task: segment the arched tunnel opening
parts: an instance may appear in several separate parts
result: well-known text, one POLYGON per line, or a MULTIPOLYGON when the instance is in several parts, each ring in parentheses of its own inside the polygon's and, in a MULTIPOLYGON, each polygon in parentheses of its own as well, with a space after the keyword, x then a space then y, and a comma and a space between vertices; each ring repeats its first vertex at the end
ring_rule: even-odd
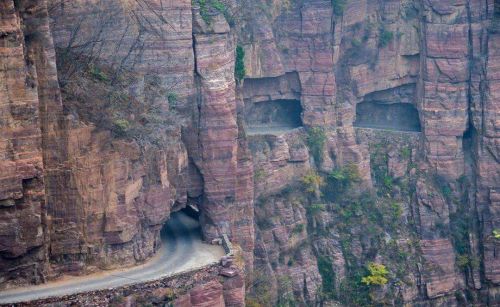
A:
POLYGON ((418 111, 413 104, 405 103, 400 103, 384 104, 370 101, 357 104, 356 109, 356 120, 354 123, 354 127, 366 128, 383 129, 400 131, 421 132, 421 127, 420 120, 418 111))
POLYGON ((249 133, 262 134, 271 133, 274 131, 282 131, 291 130, 303 126, 302 119, 302 114, 303 110, 301 105, 300 100, 281 100, 275 100, 260 102, 248 103, 245 108, 245 118, 249 133))
POLYGON ((169 219, 163 226, 161 232, 161 238, 163 242, 165 242, 173 239, 177 240, 182 239, 189 236, 201 239, 202 235, 202 230, 200 224, 200 212, 198 208, 194 205, 188 205, 180 210, 176 212, 172 212, 169 219))

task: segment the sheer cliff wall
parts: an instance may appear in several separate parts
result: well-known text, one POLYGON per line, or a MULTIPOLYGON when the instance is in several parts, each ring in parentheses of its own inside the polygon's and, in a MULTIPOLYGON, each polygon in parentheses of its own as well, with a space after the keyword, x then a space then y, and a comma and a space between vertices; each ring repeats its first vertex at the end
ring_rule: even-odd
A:
POLYGON ((497 110, 499 22, 498 5, 492 0, 436 1, 299 0, 195 2, 185 0, 39 1, 3 1, 0 12, 1 69, 0 112, 0 287, 42 282, 66 273, 79 274, 142 262, 154 255, 159 243, 159 232, 171 213, 189 204, 199 207, 204 236, 208 241, 226 234, 242 248, 247 267, 249 293, 264 305, 293 300, 307 305, 332 300, 354 305, 377 302, 426 304, 497 303, 500 266, 497 249, 499 186, 497 110), (253 132, 249 123, 263 121, 279 108, 253 107, 300 100, 301 120, 291 131, 253 132), (369 262, 383 263, 390 269, 390 282, 383 287, 368 287, 360 283, 369 262), (376 127, 356 128, 356 119, 370 118, 371 109, 377 116, 376 127), (246 73, 244 81, 235 79, 238 61, 243 61, 246 73), (322 178, 311 193, 303 178, 322 178), (414 130, 397 131, 409 116, 414 130), (361 293, 359 301, 349 301, 353 293, 361 293), (246 55, 238 60, 237 49, 243 50, 246 55))

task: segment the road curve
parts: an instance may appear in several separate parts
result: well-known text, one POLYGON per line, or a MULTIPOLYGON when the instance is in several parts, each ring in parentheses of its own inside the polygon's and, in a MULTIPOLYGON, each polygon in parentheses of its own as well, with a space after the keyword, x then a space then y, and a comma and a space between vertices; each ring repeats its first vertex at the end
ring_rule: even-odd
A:
POLYGON ((16 303, 57 296, 61 296, 90 291, 109 288, 114 288, 126 285, 154 280, 187 270, 198 268, 219 260, 224 254, 222 247, 202 243, 199 225, 197 221, 181 212, 173 214, 165 226, 164 232, 169 235, 162 235, 163 246, 155 257, 143 265, 131 268, 103 272, 85 276, 71 277, 41 285, 13 289, 0 292, 0 304, 16 303))

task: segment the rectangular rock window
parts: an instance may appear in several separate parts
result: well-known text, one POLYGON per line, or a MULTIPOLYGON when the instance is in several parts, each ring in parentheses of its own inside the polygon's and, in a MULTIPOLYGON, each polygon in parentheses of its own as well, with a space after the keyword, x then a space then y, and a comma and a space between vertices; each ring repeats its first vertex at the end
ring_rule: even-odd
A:
POLYGON ((255 134, 260 134, 259 131, 263 134, 268 134, 274 131, 285 131, 294 129, 302 126, 302 107, 299 100, 276 100, 272 101, 268 101, 252 103, 247 103, 245 110, 245 117, 249 132, 255 134))
POLYGON ((355 127, 366 128, 383 129, 399 131, 407 131, 420 132, 421 130, 420 121, 418 111, 412 104, 406 103, 401 103, 385 104, 373 102, 361 102, 356 107, 356 120, 354 124, 355 127))

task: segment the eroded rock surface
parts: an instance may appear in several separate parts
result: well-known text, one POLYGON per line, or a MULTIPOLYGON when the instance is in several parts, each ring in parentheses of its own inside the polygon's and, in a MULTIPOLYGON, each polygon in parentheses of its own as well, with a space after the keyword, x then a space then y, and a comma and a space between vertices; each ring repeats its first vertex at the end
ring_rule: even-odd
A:
MULTIPOLYGON (((334 1, 324 0, 222 1, 218 6, 208 2, 146 0, 122 1, 5 0, 0 6, 0 195, 0 287, 41 282, 64 273, 81 274, 105 268, 135 264, 154 256, 163 222, 175 211, 189 204, 200 208, 204 237, 210 241, 226 233, 243 252, 250 298, 261 298, 271 305, 292 300, 304 304, 339 301, 348 304, 463 304, 494 305, 499 302, 500 264, 498 253, 500 186, 498 131, 500 11, 494 0, 435 1, 367 0, 334 1), (294 101, 301 115, 290 129, 245 134, 249 125, 279 119, 277 101, 294 101), (361 283, 370 262, 383 263, 389 269, 389 280, 383 287, 370 287, 361 283), (355 128, 356 119, 371 118, 391 121, 390 131, 355 128), (235 80, 237 45, 244 51, 245 80, 235 80), (408 121, 412 132, 397 130, 408 121), (405 120, 395 112, 390 108, 400 108, 405 120), (359 293, 357 297, 345 295, 351 291, 359 293)), ((241 276, 222 283, 209 281, 176 301, 183 306, 242 305, 245 283, 241 276)))

